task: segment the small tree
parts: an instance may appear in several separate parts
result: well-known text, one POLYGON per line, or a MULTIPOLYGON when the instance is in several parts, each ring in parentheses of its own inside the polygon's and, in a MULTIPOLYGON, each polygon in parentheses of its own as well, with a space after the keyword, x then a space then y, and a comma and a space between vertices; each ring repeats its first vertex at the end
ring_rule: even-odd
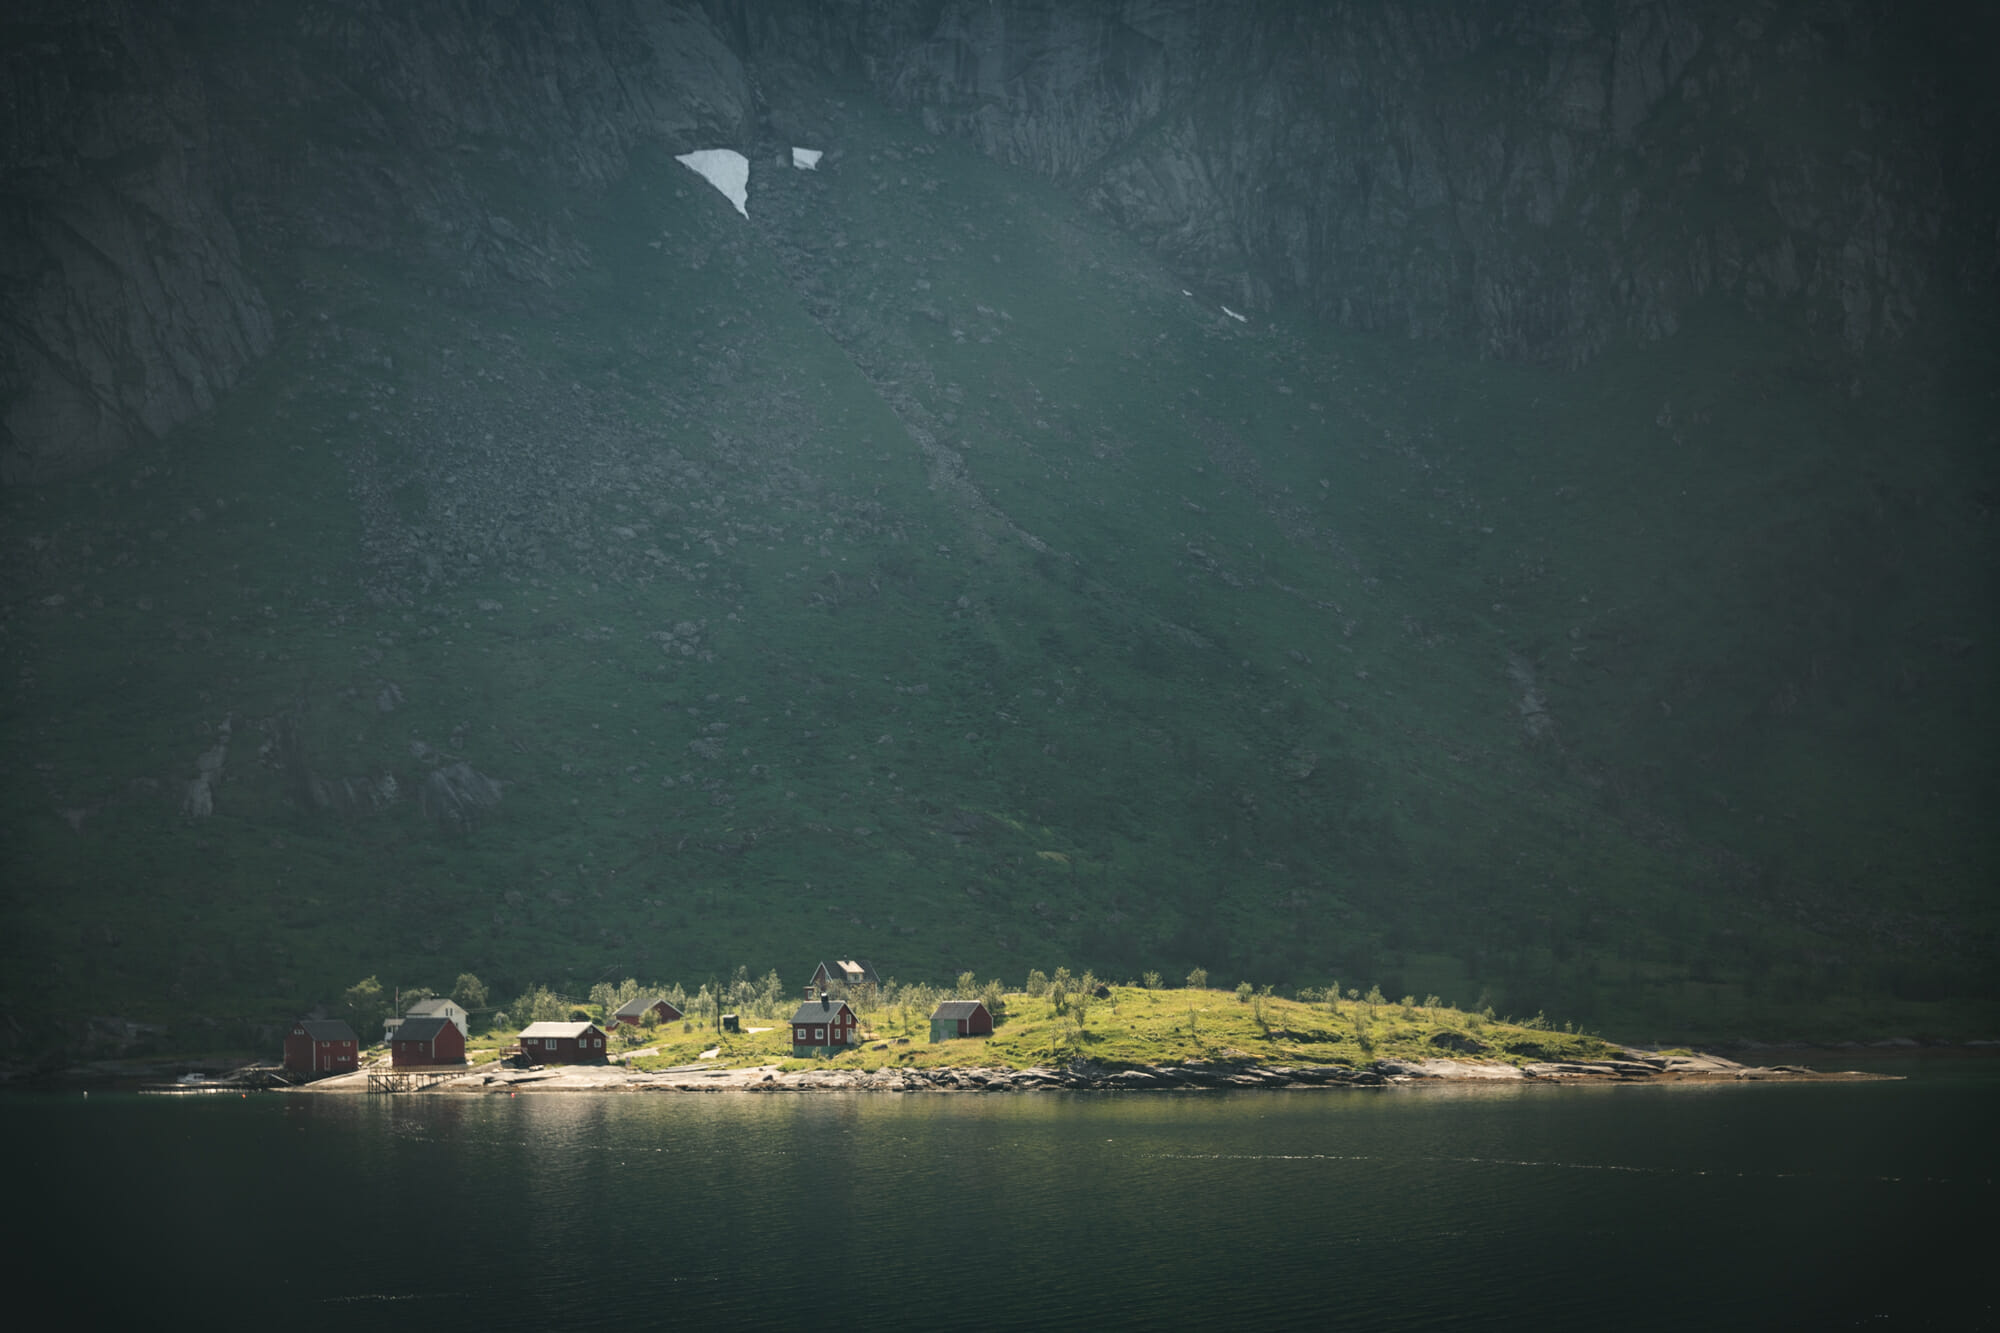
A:
POLYGON ((1149 991, 1159 989, 1161 984, 1161 974, 1156 970, 1147 970, 1142 975, 1142 986, 1149 991))
POLYGON ((371 975, 349 987, 343 994, 343 1006, 362 1044, 369 1045, 379 1038, 383 1022, 389 1011, 390 1001, 378 978, 371 975))
POLYGON ((1240 982, 1234 991, 1238 1004, 1248 1004, 1253 996, 1254 990, 1253 984, 1246 979, 1240 982))
POLYGON ((976 975, 972 970, 966 970, 957 975, 955 986, 955 997, 962 999, 972 999, 978 994, 976 975))
POLYGON ((451 998, 467 1012, 469 1025, 483 1026, 478 1017, 489 1005, 487 986, 474 974, 466 972, 458 975, 453 986, 451 998))
POLYGON ((1186 987, 1191 990, 1201 990, 1207 987, 1208 973, 1205 968, 1197 966, 1188 973, 1186 979, 1186 987))
POLYGON ((1032 969, 1027 976, 1024 989, 1029 996, 1040 998, 1046 995, 1050 986, 1050 981, 1047 975, 1039 969, 1032 969))

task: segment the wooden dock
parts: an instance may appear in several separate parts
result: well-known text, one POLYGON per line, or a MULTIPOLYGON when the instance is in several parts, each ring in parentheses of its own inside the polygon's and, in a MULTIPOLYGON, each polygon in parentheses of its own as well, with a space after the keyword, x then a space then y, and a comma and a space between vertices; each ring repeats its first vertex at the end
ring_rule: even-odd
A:
POLYGON ((471 1072, 471 1065, 429 1066, 376 1071, 367 1073, 367 1092, 387 1094, 419 1092, 471 1072))

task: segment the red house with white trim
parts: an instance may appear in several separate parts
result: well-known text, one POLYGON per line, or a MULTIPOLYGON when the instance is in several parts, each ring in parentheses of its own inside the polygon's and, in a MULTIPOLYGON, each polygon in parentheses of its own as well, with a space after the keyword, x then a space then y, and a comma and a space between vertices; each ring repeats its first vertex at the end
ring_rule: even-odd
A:
POLYGON ((464 1063, 465 1057, 465 1037, 453 1020, 446 1017, 407 1017, 398 1028, 390 1041, 392 1065, 396 1067, 426 1066, 464 1063))
POLYGON ((544 1063, 582 1063, 606 1060, 607 1035, 592 1022, 536 1022, 521 1030, 518 1039, 523 1053, 527 1058, 544 1063))
POLYGON ((358 1068, 358 1040, 352 1028, 345 1021, 301 1019, 287 1033, 284 1044, 284 1068, 291 1071, 316 1073, 352 1071, 358 1068))
POLYGON ((834 999, 822 992, 818 999, 808 999, 791 1017, 794 1056, 802 1056, 835 1052, 858 1043, 858 1017, 846 1001, 834 999))

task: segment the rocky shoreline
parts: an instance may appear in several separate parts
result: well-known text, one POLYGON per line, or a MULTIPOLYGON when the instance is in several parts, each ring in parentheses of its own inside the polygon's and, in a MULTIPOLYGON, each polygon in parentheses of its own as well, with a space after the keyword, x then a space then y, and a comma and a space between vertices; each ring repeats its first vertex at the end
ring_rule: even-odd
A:
POLYGON ((266 1065, 214 1079, 174 1085, 181 1092, 261 1087, 318 1095, 384 1090, 369 1076, 396 1072, 404 1083, 394 1091, 436 1094, 508 1094, 550 1092, 721 1092, 798 1093, 828 1091, 911 1093, 933 1092, 1136 1091, 1160 1092, 1243 1089, 1374 1088, 1425 1083, 1604 1084, 1703 1082, 1866 1081, 1900 1076, 1857 1071, 1823 1072, 1795 1064, 1750 1067, 1714 1054, 1683 1055, 1627 1049, 1622 1058, 1600 1061, 1506 1063, 1461 1059, 1383 1060, 1362 1068, 1334 1065, 1287 1066, 1221 1061, 1114 1067, 1083 1061, 1021 1069, 982 1067, 900 1068, 870 1070, 786 1069, 776 1065, 733 1067, 695 1064, 643 1071, 618 1065, 528 1066, 488 1063, 461 1070, 363 1070, 291 1087, 266 1065))

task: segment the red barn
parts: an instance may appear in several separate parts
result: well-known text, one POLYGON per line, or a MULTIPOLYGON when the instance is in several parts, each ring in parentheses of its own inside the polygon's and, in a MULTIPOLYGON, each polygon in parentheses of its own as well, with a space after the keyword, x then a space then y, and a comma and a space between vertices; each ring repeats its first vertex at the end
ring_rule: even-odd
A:
POLYGON ((593 1023, 579 1022, 537 1022, 522 1030, 519 1039, 523 1054, 530 1059, 546 1063, 580 1063, 606 1060, 607 1035, 593 1023))
POLYGON ((831 1050, 835 1051, 856 1044, 858 1020, 853 1009, 843 1000, 835 1000, 822 993, 817 1000, 807 1000, 791 1017, 794 1056, 807 1056, 831 1050))
POLYGON ((931 1040, 935 1042, 956 1037, 991 1035, 994 1029, 992 1017, 986 1006, 981 1001, 946 1001, 939 1004, 931 1016, 931 1040))
POLYGON ((392 1063, 395 1067, 440 1065, 463 1063, 465 1059, 465 1037, 453 1021, 446 1017, 413 1017, 405 1019, 395 1032, 390 1042, 392 1063))
POLYGON ((358 1039, 350 1026, 341 1020, 299 1020, 289 1032, 284 1041, 284 1068, 298 1072, 327 1072, 350 1071, 359 1068, 358 1039))
POLYGON ((632 1025, 641 1025, 647 1012, 655 1014, 658 1022, 667 1023, 682 1020, 683 1012, 664 997, 652 996, 636 998, 628 1002, 616 1011, 608 1026, 613 1027, 623 1024, 632 1025))

